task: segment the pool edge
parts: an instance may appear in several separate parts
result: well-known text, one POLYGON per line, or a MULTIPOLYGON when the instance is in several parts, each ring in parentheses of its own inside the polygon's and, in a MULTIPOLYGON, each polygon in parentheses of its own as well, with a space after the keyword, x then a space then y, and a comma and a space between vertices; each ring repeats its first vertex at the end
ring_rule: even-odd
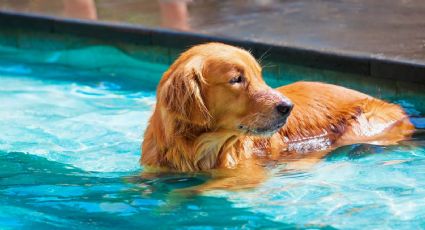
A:
POLYGON ((193 45, 208 42, 216 41, 243 47, 250 50, 255 56, 259 57, 267 52, 267 58, 271 60, 315 68, 331 70, 347 73, 360 74, 368 77, 377 78, 391 79, 410 82, 425 83, 425 64, 414 60, 398 60, 385 57, 376 57, 371 55, 355 54, 347 52, 338 52, 327 50, 318 50, 304 47, 282 46, 255 41, 216 36, 187 32, 182 32, 158 28, 150 28, 138 25, 64 18, 28 13, 5 11, 0 11, 0 25, 4 28, 21 28, 28 29, 50 33, 55 33, 70 34, 90 37, 103 40, 127 42, 145 45, 149 45, 181 49, 186 49, 193 45))

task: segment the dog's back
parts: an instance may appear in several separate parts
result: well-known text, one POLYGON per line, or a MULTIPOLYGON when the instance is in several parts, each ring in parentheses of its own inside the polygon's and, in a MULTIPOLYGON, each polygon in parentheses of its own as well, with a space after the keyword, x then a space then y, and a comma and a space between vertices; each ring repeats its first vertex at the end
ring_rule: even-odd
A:
POLYGON ((392 144, 408 137, 415 130, 407 115, 400 106, 380 100, 359 92, 335 85, 313 82, 300 82, 274 89, 270 88, 263 79, 261 66, 249 52, 235 47, 218 43, 209 43, 193 47, 181 55, 165 73, 157 89, 157 103, 147 128, 142 146, 143 154, 141 161, 145 166, 159 167, 181 171, 200 171, 218 168, 233 168, 255 158, 268 159, 275 156, 287 156, 293 152, 305 152, 304 156, 314 156, 318 150, 324 153, 316 156, 323 156, 328 151, 339 146, 356 143, 392 144))
POLYGON ((287 96, 295 105, 295 106, 286 124, 279 133, 285 138, 288 143, 306 140, 320 136, 326 136, 329 140, 329 144, 335 147, 350 144, 363 142, 381 144, 392 144, 404 139, 413 132, 414 127, 410 122, 407 115, 400 106, 380 100, 359 92, 339 86, 329 84, 314 82, 298 82, 278 88, 277 90, 287 96))

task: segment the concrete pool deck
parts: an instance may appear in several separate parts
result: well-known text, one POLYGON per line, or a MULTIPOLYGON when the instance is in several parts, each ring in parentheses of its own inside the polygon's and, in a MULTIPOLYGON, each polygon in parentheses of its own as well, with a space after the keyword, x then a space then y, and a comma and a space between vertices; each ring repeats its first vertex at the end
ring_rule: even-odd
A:
POLYGON ((91 9, 86 10, 86 16, 82 11, 71 13, 66 3, 73 1, 43 0, 34 1, 24 0, 17 1, 5 0, 0 0, 0 9, 21 12, 28 12, 63 17, 88 18, 112 22, 136 24, 151 28, 166 27, 171 27, 201 34, 261 42, 278 46, 304 47, 310 49, 344 53, 376 56, 425 64, 425 2, 421 0, 402 0, 398 1, 390 0, 371 1, 365 0, 348 0, 344 1, 336 0, 289 0, 281 1, 273 0, 221 1, 208 0, 176 1, 182 5, 170 9, 175 10, 183 7, 186 12, 180 13, 180 17, 167 18, 167 7, 164 3, 169 1, 135 0, 116 1, 112 0, 94 1, 91 9))
POLYGON ((175 25, 164 23, 164 13, 157 1, 138 0, 116 1, 107 0, 97 1, 95 7, 97 21, 65 19, 74 15, 64 14, 62 1, 41 0, 31 5, 25 4, 26 1, 4 1, 0 2, 0 8, 7 11, 0 14, 0 24, 11 26, 15 23, 16 27, 43 28, 48 31, 74 33, 119 41, 123 40, 160 46, 167 46, 185 48, 193 44, 210 41, 222 41, 248 48, 259 57, 266 53, 267 58, 281 61, 376 77, 425 83, 425 22, 422 17, 425 13, 425 4, 417 0, 392 1, 386 0, 373 3, 365 0, 355 0, 339 1, 335 0, 297 1, 250 0, 246 1, 193 1, 189 3, 183 1, 187 11, 186 18, 175 25), (186 30, 184 31, 164 29, 164 25, 186 30), (48 3, 48 8, 42 5, 48 3))

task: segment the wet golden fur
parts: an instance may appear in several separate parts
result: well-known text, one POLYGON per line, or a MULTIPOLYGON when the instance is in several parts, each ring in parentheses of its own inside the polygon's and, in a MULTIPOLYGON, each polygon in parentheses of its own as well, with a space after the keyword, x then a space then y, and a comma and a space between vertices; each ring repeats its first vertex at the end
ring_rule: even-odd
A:
MULTIPOLYGON (((259 161, 266 162, 271 159, 299 158, 300 151, 305 156, 319 159, 326 153, 326 149, 332 149, 339 146, 362 142, 382 144, 392 144, 410 135, 414 128, 401 107, 343 87, 317 82, 298 82, 275 89, 268 87, 262 79, 260 66, 250 54, 242 49, 218 43, 210 43, 193 47, 181 55, 164 74, 157 88, 157 103, 144 136, 141 163, 147 167, 181 171, 202 171, 223 168, 248 169, 258 175, 249 177, 261 177, 262 173, 252 169, 257 167, 259 161), (267 132, 274 129, 279 119, 275 109, 276 104, 288 99, 293 103, 294 107, 283 127, 278 130, 267 132), (229 83, 236 76, 243 76, 244 82, 239 84, 229 83), (254 162, 248 167, 246 162, 254 162)), ((246 171, 238 172, 246 175, 246 171)))

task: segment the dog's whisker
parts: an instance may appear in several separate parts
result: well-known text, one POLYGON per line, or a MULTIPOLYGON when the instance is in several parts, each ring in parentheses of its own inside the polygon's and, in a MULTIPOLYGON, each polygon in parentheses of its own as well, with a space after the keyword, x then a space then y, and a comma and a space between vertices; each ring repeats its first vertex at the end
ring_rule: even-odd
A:
POLYGON ((278 66, 279 65, 274 65, 270 64, 268 65, 262 65, 263 68, 273 68, 278 66))
POLYGON ((265 55, 269 55, 268 54, 271 49, 271 47, 270 47, 259 57, 258 61, 260 64, 261 65, 262 65, 262 61, 266 58, 269 57, 265 55))

